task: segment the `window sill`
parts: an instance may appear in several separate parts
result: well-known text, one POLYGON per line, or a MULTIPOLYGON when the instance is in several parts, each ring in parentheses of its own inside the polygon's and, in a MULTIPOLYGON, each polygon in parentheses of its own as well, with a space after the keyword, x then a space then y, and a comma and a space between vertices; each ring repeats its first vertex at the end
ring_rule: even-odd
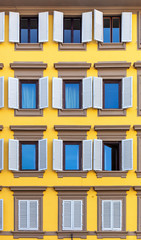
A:
POLYGON ((137 178, 141 178, 141 171, 135 171, 137 176, 137 178))
POLYGON ((89 232, 85 231, 58 231, 57 234, 59 239, 67 238, 71 238, 71 236, 74 238, 79 238, 86 239, 87 237, 87 233, 89 232))
POLYGON ((35 117, 38 116, 43 116, 43 109, 15 109, 14 112, 14 116, 31 116, 35 117))
POLYGON ((71 109, 73 110, 69 109, 59 109, 58 112, 58 116, 73 117, 79 116, 77 117, 82 116, 87 116, 87 110, 85 109, 71 109))
POLYGON ((127 172, 129 171, 95 171, 97 176, 97 178, 108 177, 117 177, 126 178, 127 172))
POLYGON ((126 110, 124 109, 99 109, 98 112, 98 116, 126 116, 126 110))
POLYGON ((101 50, 126 50, 126 43, 121 43, 123 42, 119 43, 103 43, 99 42, 98 45, 98 49, 101 50))
POLYGON ((33 230, 35 231, 12 231, 13 237, 14 239, 23 238, 34 238, 43 239, 43 237, 45 233, 46 232, 41 231, 37 231, 33 230))
POLYGON ((15 50, 24 51, 36 51, 43 50, 43 44, 41 43, 15 43, 15 50))
POLYGON ((43 175, 45 171, 12 171, 14 175, 14 178, 25 177, 34 177, 43 178, 43 175))
POLYGON ((141 239, 141 231, 136 231, 136 233, 137 239, 141 239))
POLYGON ((69 177, 77 177, 86 178, 87 176, 87 171, 74 171, 76 172, 72 171, 57 171, 58 178, 69 177))
POLYGON ((123 231, 98 231, 96 232, 97 236, 98 239, 105 238, 118 238, 125 239, 128 233, 129 232, 123 231))
POLYGON ((71 51, 69 50, 74 51, 86 51, 86 43, 58 43, 58 50, 62 51, 64 50, 71 51))

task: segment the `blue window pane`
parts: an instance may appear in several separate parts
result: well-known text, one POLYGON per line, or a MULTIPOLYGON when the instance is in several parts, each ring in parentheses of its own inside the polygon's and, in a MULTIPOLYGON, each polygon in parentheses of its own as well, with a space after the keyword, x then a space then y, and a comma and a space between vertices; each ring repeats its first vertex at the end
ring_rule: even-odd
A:
POLYGON ((22 144, 22 170, 36 170, 36 145, 34 144, 22 144))
POLYGON ((73 19, 73 43, 80 43, 81 41, 81 35, 80 37, 81 34, 81 30, 80 32, 81 28, 81 20, 79 19, 73 19))
POLYGON ((117 43, 120 42, 120 31, 119 22, 119 18, 116 19, 115 17, 113 20, 113 25, 112 32, 113 40, 112 38, 113 42, 117 43))
POLYGON ((28 29, 21 29, 21 43, 28 43, 28 29))
POLYGON ((27 84, 25 83, 20 84, 23 86, 21 86, 22 90, 22 104, 21 108, 24 109, 35 109, 36 107, 36 85, 34 82, 33 84, 31 83, 32 84, 27 83, 27 84))
POLYGON ((74 30, 73 33, 73 43, 80 43, 81 42, 80 39, 80 30, 74 30))
POLYGON ((112 169, 112 147, 110 147, 106 145, 104 145, 104 170, 107 171, 111 171, 112 169))
POLYGON ((104 43, 108 43, 111 42, 110 35, 110 19, 106 18, 104 20, 104 33, 103 31, 104 37, 104 43))
POLYGON ((71 43, 71 30, 64 30, 64 43, 71 43))
POLYGON ((78 83, 66 83, 65 86, 65 108, 68 109, 79 109, 80 104, 79 103, 79 90, 80 84, 78 83))
POLYGON ((106 83, 104 84, 105 96, 105 106, 103 106, 107 109, 118 109, 119 107, 119 83, 106 83))
POLYGON ((79 170, 79 145, 67 145, 66 143, 65 148, 65 170, 79 170))
POLYGON ((37 43, 38 42, 37 37, 37 29, 30 29, 30 43, 37 43))

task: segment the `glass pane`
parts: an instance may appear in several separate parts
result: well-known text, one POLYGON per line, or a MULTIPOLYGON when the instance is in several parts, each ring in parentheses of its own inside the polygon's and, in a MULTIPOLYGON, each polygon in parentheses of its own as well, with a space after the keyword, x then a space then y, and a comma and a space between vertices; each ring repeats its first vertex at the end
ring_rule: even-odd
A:
POLYGON ((22 83, 22 104, 21 108, 24 109, 36 109, 36 85, 34 82, 33 84, 27 83, 22 83))
POLYGON ((105 145, 104 146, 104 170, 109 171, 113 170, 112 169, 112 147, 105 145))
POLYGON ((36 145, 34 144, 22 144, 22 170, 36 170, 36 145))
POLYGON ((65 86, 65 108, 68 109, 78 109, 80 108, 79 97, 79 92, 80 84, 78 83, 66 83, 65 86))
POLYGON ((26 18, 22 19, 21 17, 21 31, 20 42, 23 43, 28 43, 28 19, 24 19, 26 18))
POLYGON ((73 43, 80 43, 81 41, 81 24, 80 19, 73 19, 73 43))
POLYGON ((105 109, 116 109, 120 108, 119 105, 119 83, 104 83, 105 97, 105 109))
POLYGON ((112 41, 117 43, 120 42, 120 25, 119 18, 113 18, 113 22, 112 35, 112 39, 113 37, 112 41))
POLYGON ((37 34, 38 36, 38 25, 36 17, 35 19, 30 19, 30 43, 37 43, 38 41, 37 34))
POLYGON ((110 35, 110 18, 108 19, 109 18, 105 18, 104 21, 104 43, 108 43, 111 42, 110 35))
POLYGON ((79 170, 79 145, 69 145, 65 144, 65 170, 79 170))
POLYGON ((64 43, 71 43, 71 19, 64 19, 64 43))

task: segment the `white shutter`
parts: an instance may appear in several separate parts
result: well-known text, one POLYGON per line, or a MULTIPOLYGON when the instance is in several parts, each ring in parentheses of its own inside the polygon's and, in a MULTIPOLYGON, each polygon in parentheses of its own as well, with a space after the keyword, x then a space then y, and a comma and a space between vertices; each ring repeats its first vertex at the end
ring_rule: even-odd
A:
POLYGON ((43 140, 39 140, 38 143, 38 162, 39 160, 38 165, 39 163, 38 167, 39 171, 42 170, 48 169, 47 168, 47 139, 41 139, 43 140))
POLYGON ((20 31, 19 21, 20 17, 18 12, 9 12, 9 42, 19 42, 19 29, 20 31))
POLYGON ((74 200, 63 200, 62 203, 62 209, 63 207, 62 216, 62 230, 71 230, 72 226, 72 221, 71 217, 72 209, 72 201, 74 200))
POLYGON ((132 12, 122 12, 122 25, 121 23, 122 27, 121 26, 122 30, 121 35, 122 41, 123 42, 131 42, 132 40, 132 12))
POLYGON ((86 13, 82 13, 82 42, 88 42, 92 41, 92 12, 84 12, 86 13))
POLYGON ((19 169, 19 140, 17 140, 9 139, 9 170, 13 170, 18 171, 19 169))
POLYGON ((38 200, 29 200, 29 213, 28 211, 29 217, 29 224, 28 229, 31 230, 38 230, 38 200))
POLYGON ((122 79, 122 108, 128 108, 132 107, 132 77, 126 77, 122 79))
POLYGON ((100 140, 94 139, 94 170, 98 170, 102 171, 102 140, 100 140))
POLYGON ((83 109, 91 108, 92 106, 92 77, 86 77, 88 78, 83 78, 83 109))
POLYGON ((83 140, 83 169, 84 171, 91 170, 92 170, 92 140, 83 140))
POLYGON ((94 77, 93 80, 93 108, 102 109, 103 91, 102 90, 102 78, 98 77, 94 77))
POLYGON ((103 13, 97 10, 94 10, 94 40, 101 42, 103 42, 103 13))
POLYGON ((0 108, 4 107, 4 77, 0 77, 0 108))
POLYGON ((73 208, 74 212, 73 210, 73 217, 72 215, 73 219, 73 230, 82 230, 82 200, 73 200, 73 206, 74 204, 73 208))
POLYGON ((39 81, 39 107, 40 109, 47 108, 48 106, 48 77, 42 77, 44 78, 40 78, 39 81))
POLYGON ((10 77, 8 79, 8 107, 11 108, 18 109, 19 107, 19 79, 10 77))
POLYGON ((41 12, 43 13, 39 13, 38 16, 39 20, 38 29, 38 34, 39 42, 48 42, 48 12, 41 12))
POLYGON ((122 170, 124 171, 128 170, 132 170, 133 168, 133 139, 125 139, 127 140, 122 140, 122 170))
POLYGON ((3 229, 3 199, 0 199, 0 231, 4 230, 3 229))
POLYGON ((112 220, 113 224, 113 228, 112 229, 116 231, 121 231, 122 229, 122 201, 120 200, 114 200, 113 203, 113 222, 112 220))
POLYGON ((53 41, 59 42, 63 42, 63 14, 62 12, 54 11, 53 20, 53 41))
POLYGON ((5 12, 1 12, 0 15, 0 42, 4 42, 5 34, 5 12))
POLYGON ((19 221, 18 230, 27 230, 28 228, 28 215, 27 217, 28 209, 28 200, 18 200, 18 211, 19 221))
POLYGON ((4 139, 0 139, 0 170, 4 169, 3 168, 4 156, 4 139))
POLYGON ((102 230, 112 230, 112 200, 102 200, 102 230))
POLYGON ((62 170, 63 168, 62 164, 63 166, 63 141, 61 140, 53 139, 53 170, 63 171, 62 170))
POLYGON ((62 109, 62 78, 59 78, 53 77, 52 84, 52 106, 53 108, 62 109))

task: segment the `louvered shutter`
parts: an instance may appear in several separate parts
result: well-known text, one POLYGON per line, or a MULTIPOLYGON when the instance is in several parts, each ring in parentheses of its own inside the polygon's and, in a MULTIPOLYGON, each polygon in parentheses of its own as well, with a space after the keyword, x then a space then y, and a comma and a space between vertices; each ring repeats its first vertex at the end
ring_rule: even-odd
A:
POLYGON ((3 168, 4 156, 4 139, 0 139, 0 170, 4 169, 3 168))
POLYGON ((82 42, 88 42, 92 41, 92 12, 84 12, 86 13, 82 13, 82 42))
POLYGON ((62 44, 63 40, 63 14, 62 12, 54 11, 53 20, 53 40, 57 42, 61 42, 62 44))
POLYGON ((4 42, 5 34, 5 12, 1 12, 0 15, 0 42, 4 42))
POLYGON ((122 79, 122 108, 128 108, 132 107, 132 77, 126 77, 122 79))
POLYGON ((4 230, 3 229, 3 199, 0 199, 0 231, 4 230))
POLYGON ((9 139, 9 170, 13 170, 18 171, 19 169, 19 140, 17 140, 9 139))
POLYGON ((86 77, 88 78, 83 78, 83 109, 91 108, 92 106, 92 77, 86 77))
POLYGON ((38 26, 39 42, 48 42, 48 12, 43 12, 38 14, 39 22, 38 26))
POLYGON ((19 209, 18 213, 19 217, 19 221, 18 230, 27 230, 28 228, 28 215, 27 217, 28 209, 28 200, 18 200, 18 211, 19 209))
POLYGON ((29 228, 28 226, 29 230, 38 230, 38 200, 29 200, 29 228))
POLYGON ((73 217, 73 230, 82 230, 82 200, 75 200, 73 201, 74 209, 74 213, 72 217, 73 217))
POLYGON ((71 205, 72 200, 63 200, 62 203, 63 210, 62 215, 62 230, 71 230, 72 224, 71 214, 72 210, 71 208, 72 204, 71 205))
POLYGON ((9 108, 18 109, 19 107, 19 79, 10 77, 8 79, 8 106, 9 108))
POLYGON ((122 229, 121 230, 122 226, 122 201, 120 200, 114 200, 113 203, 113 227, 112 229, 116 231, 116 230, 121 231, 122 229))
POLYGON ((39 81, 39 107, 40 109, 47 108, 48 106, 48 77, 42 77, 44 78, 40 78, 39 81))
POLYGON ((53 108, 62 109, 62 78, 59 78, 53 77, 52 86, 52 106, 53 108))
POLYGON ((0 77, 0 108, 4 107, 4 77, 0 77))
POLYGON ((9 42, 19 42, 19 32, 20 28, 19 23, 19 19, 20 17, 18 12, 9 12, 9 42))
POLYGON ((131 42, 132 40, 132 12, 122 12, 122 20, 121 27, 122 29, 121 34, 122 42, 131 42))
POLYGON ((122 140, 122 169, 123 171, 128 170, 132 170, 133 168, 133 139, 125 139, 127 140, 122 140))
POLYGON ((54 170, 62 171, 63 165, 62 167, 63 163, 63 141, 61 140, 54 139, 53 142, 53 170, 54 170))
POLYGON ((102 168, 102 140, 100 140, 94 139, 94 170, 100 170, 101 172, 102 168))
POLYGON ((102 200, 102 230, 112 230, 112 216, 111 218, 112 214, 112 201, 110 200, 102 200))
POLYGON ((103 42, 103 13, 97 10, 94 10, 94 40, 101 42, 103 42))
POLYGON ((103 94, 102 87, 102 78, 98 77, 94 77, 93 80, 93 108, 102 109, 103 94))
POLYGON ((38 143, 38 161, 39 165, 38 167, 39 171, 42 170, 46 170, 47 168, 47 139, 41 139, 43 140, 39 140, 38 143))
POLYGON ((92 170, 92 140, 83 140, 83 169, 84 171, 91 170, 92 170))

